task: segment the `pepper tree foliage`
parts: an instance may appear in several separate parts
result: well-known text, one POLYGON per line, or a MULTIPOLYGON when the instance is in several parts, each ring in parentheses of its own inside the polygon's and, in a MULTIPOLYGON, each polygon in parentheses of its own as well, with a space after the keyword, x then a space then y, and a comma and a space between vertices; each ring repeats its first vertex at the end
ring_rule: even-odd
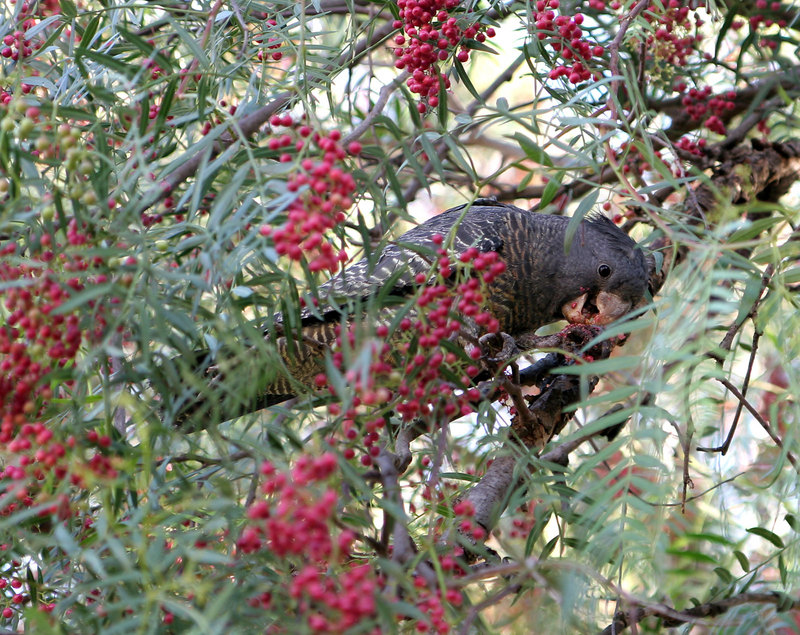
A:
POLYGON ((781 1, 543 0, 504 3, 445 0, 266 2, 9 0, 0 13, 0 629, 42 633, 401 632, 619 632, 704 623, 721 632, 796 632, 798 588, 797 490, 798 280, 795 128, 800 80, 797 7, 781 1), (311 396, 233 419, 224 415, 288 358, 262 332, 279 311, 290 332, 327 277, 430 214, 489 194, 545 213, 582 215, 599 207, 656 254, 652 303, 635 318, 553 358, 574 391, 555 408, 556 418, 574 417, 558 435, 525 434, 536 400, 524 396, 512 364, 494 363, 480 347, 456 348, 449 339, 467 314, 492 331, 481 295, 504 265, 492 254, 450 254, 446 238, 408 303, 385 310, 386 293, 355 309, 364 318, 345 325, 311 396), (240 355, 212 385, 185 362, 199 347, 240 355), (176 427, 175 412, 200 394, 211 404, 176 427), (471 378, 490 368, 495 381, 473 386, 471 378), (716 450, 736 426, 725 453, 716 450))

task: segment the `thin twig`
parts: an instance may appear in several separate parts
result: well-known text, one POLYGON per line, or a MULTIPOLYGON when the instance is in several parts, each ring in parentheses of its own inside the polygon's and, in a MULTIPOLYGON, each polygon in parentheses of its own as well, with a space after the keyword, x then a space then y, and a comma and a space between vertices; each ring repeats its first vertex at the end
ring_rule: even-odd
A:
MULTIPOLYGON (((706 452, 718 452, 724 456, 728 451, 735 433, 743 407, 743 403, 740 399, 738 402, 736 411, 729 431, 722 445, 715 447, 698 447, 696 450, 706 452)), ((751 374, 754 364, 760 338, 762 334, 757 328, 754 334, 748 364, 741 390, 743 396, 746 397, 749 386, 751 374)))
POLYGON ((620 20, 619 29, 614 38, 608 47, 609 55, 609 68, 612 75, 610 95, 608 102, 609 108, 611 112, 611 119, 616 121, 619 117, 616 107, 615 99, 620 93, 620 83, 619 52, 622 42, 627 31, 634 19, 650 4, 650 0, 640 0, 630 12, 620 20))
POLYGON ((496 593, 489 596, 480 602, 471 606, 458 631, 458 635, 467 635, 471 630, 471 626, 481 611, 495 605, 510 594, 515 593, 520 589, 519 585, 509 584, 496 593))
POLYGON ((363 119, 349 134, 345 136, 342 142, 345 147, 350 143, 360 138, 372 125, 374 121, 383 111, 390 97, 410 75, 406 70, 389 83, 385 85, 380 91, 378 98, 372 108, 363 119))
MULTIPOLYGON (((376 459, 384 489, 384 496, 388 504, 384 512, 384 516, 391 515, 394 529, 393 528, 392 560, 405 565, 410 562, 416 557, 418 550, 416 545, 408 530, 408 522, 399 484, 399 475, 395 462, 395 457, 392 453, 382 450, 376 459)), ((434 587, 437 581, 436 574, 432 567, 427 562, 421 561, 416 565, 416 572, 426 580, 430 587, 434 587)))
MULTIPOLYGON (((727 388, 744 406, 758 422, 777 446, 782 449, 784 448, 783 442, 775 433, 770 424, 761 414, 742 394, 739 389, 728 380, 721 377, 716 377, 717 381, 727 388)), ((800 473, 800 467, 792 453, 787 451, 786 456, 789 461, 798 473, 800 473)))

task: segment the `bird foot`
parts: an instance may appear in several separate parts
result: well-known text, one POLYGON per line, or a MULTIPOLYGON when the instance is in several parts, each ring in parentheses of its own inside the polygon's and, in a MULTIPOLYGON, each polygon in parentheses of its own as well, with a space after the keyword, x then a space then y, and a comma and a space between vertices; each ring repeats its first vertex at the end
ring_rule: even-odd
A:
POLYGON ((515 339, 504 331, 499 333, 489 333, 480 337, 478 341, 484 360, 493 364, 505 364, 521 354, 520 350, 515 339))

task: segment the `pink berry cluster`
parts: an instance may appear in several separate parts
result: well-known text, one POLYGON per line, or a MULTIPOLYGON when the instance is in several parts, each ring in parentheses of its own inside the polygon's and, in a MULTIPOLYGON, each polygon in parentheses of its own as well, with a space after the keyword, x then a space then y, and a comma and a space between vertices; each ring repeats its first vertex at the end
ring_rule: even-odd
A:
MULTIPOLYGON (((28 32, 38 23, 35 18, 60 13, 60 5, 58 0, 45 0, 43 1, 26 1, 21 4, 17 18, 20 28, 3 38, 0 50, 0 56, 15 61, 23 60, 32 56, 35 51, 40 49, 45 39, 41 33, 34 39, 30 38, 28 32)), ((17 4, 17 0, 10 0, 12 5, 17 4)))
MULTIPOLYGON (((60 14, 61 12, 60 0, 23 0, 18 15, 21 19, 31 15, 46 17, 46 16, 60 14)), ((11 5, 17 5, 19 0, 9 0, 11 5)))
POLYGON ((456 58, 463 63, 469 60, 469 49, 467 40, 473 39, 480 43, 495 35, 495 30, 491 27, 474 22, 466 26, 454 14, 460 0, 398 0, 399 19, 394 22, 393 27, 405 32, 394 37, 396 62, 394 67, 407 70, 412 76, 406 81, 410 91, 422 97, 417 109, 424 114, 429 107, 438 107, 440 85, 447 89, 451 86, 449 78, 439 70, 439 63, 448 59, 454 50, 460 46, 456 58))
POLYGON ((686 92, 686 83, 680 82, 675 89, 684 94, 681 102, 692 121, 703 121, 706 128, 718 134, 723 135, 727 132, 723 119, 728 112, 736 108, 735 100, 737 96, 735 91, 728 91, 724 94, 713 96, 711 87, 707 86, 701 89, 691 88, 686 92))
MULTIPOLYGON (((33 256, 24 259, 19 246, 13 241, 0 246, 0 282, 4 287, 0 295, 5 323, 0 326, 0 443, 9 453, 0 477, 7 492, 13 492, 13 497, 7 498, 0 514, 7 515, 24 506, 44 503, 41 514, 62 513, 64 500, 48 505, 47 494, 42 493, 42 484, 53 474, 58 483, 67 477, 69 448, 75 448, 75 439, 59 440, 51 427, 40 421, 55 393, 49 378, 52 373, 75 365, 82 346, 98 341, 106 332, 105 308, 93 301, 86 304, 95 311, 90 324, 80 317, 85 308, 77 307, 64 313, 60 309, 73 295, 85 289, 87 285, 107 281, 106 274, 91 272, 103 264, 100 258, 88 259, 67 249, 83 245, 90 239, 72 219, 65 229, 66 245, 52 244, 53 236, 47 232, 41 235, 33 256)), ((100 451, 86 461, 86 468, 98 476, 117 476, 109 459, 100 451)), ((79 486, 83 479, 73 476, 71 483, 79 486)), ((70 387, 72 382, 65 380, 63 386, 70 387)))
POLYGON ((426 616, 423 620, 416 620, 415 631, 419 633, 435 633, 439 635, 446 635, 452 632, 452 627, 447 618, 445 610, 446 602, 456 605, 460 605, 462 600, 461 596, 456 590, 447 590, 444 600, 441 593, 427 588, 427 582, 421 577, 414 578, 414 584, 420 595, 414 605, 426 616))
MULTIPOLYGON (((439 247, 436 267, 437 283, 424 285, 416 303, 419 310, 415 318, 407 317, 400 322, 400 330, 415 333, 415 339, 400 346, 400 351, 406 353, 404 377, 396 391, 402 400, 397 407, 398 413, 407 421, 420 417, 426 418, 433 414, 432 407, 440 408, 444 416, 466 415, 474 411, 474 402, 480 398, 477 389, 471 387, 472 379, 479 371, 478 365, 471 364, 464 369, 460 379, 462 393, 456 394, 452 385, 443 378, 443 371, 460 367, 455 353, 443 351, 442 343, 460 331, 464 325, 464 315, 486 332, 498 332, 499 323, 484 307, 484 298, 481 285, 490 283, 505 270, 505 264, 495 252, 480 252, 473 247, 458 256, 459 263, 470 266, 478 275, 472 276, 452 287, 444 283, 453 273, 455 264, 442 246, 443 238, 435 235, 434 241, 439 247)), ((472 348, 469 353, 474 362, 482 355, 477 348, 472 348)), ((426 274, 418 274, 416 282, 421 285, 427 282, 426 274)))
MULTIPOLYGON (((783 9, 782 3, 776 1, 770 2, 766 0, 756 0, 755 5, 756 12, 751 15, 748 20, 751 31, 756 32, 762 25, 767 28, 776 25, 782 29, 788 26, 788 20, 780 14, 783 9), (764 11, 772 12, 779 19, 774 19, 774 17, 769 17, 769 13, 765 16, 764 11)), ((761 38, 760 43, 773 50, 777 49, 779 45, 779 39, 767 38, 761 38)), ((740 20, 734 20, 731 25, 732 28, 738 30, 742 28, 745 23, 740 20)))
POLYGON ((22 58, 31 56, 33 52, 33 46, 39 47, 42 45, 38 42, 34 44, 29 40, 25 38, 25 31, 17 30, 12 34, 6 35, 3 39, 4 46, 0 51, 0 56, 16 61, 22 58))
POLYGON ((684 137, 679 138, 675 144, 677 148, 685 152, 687 152, 696 156, 702 156, 705 151, 707 143, 706 139, 701 138, 696 141, 694 141, 688 137, 684 136, 684 137))
MULTIPOLYGON (((692 25, 689 14, 692 10, 688 4, 679 0, 669 0, 664 9, 654 4, 649 6, 644 13, 645 19, 657 25, 655 33, 648 38, 646 50, 651 58, 658 60, 670 67, 681 68, 686 66, 689 56, 695 52, 697 44, 703 39, 699 33, 691 35, 692 25)), ((702 19, 695 14, 695 25, 698 29, 703 23, 702 19)), ((703 7, 705 3, 701 0, 697 6, 703 7)))
MULTIPOLYGON (((511 528, 508 532, 508 536, 512 539, 525 539, 531 532, 535 525, 535 518, 533 514, 536 505, 528 503, 524 508, 518 508, 511 519, 511 528)), ((494 531, 493 536, 498 532, 494 531)))
POLYGON ((290 471, 280 471, 267 461, 261 466, 261 473, 266 478, 262 490, 267 498, 254 503, 248 511, 249 524, 243 531, 237 543, 238 549, 244 554, 263 552, 294 562, 295 573, 287 585, 268 589, 249 600, 252 607, 271 608, 280 594, 286 594, 282 599, 296 607, 299 615, 305 618, 312 631, 322 633, 341 633, 376 616, 375 595, 379 588, 376 577, 370 566, 351 562, 355 534, 348 529, 338 530, 335 523, 339 505, 339 495, 327 483, 337 470, 337 459, 331 452, 316 457, 302 455, 290 471))
MULTIPOLYGON (((25 606, 31 602, 31 596, 26 587, 25 581, 29 574, 28 567, 21 562, 21 560, 8 553, 9 545, 0 543, 0 561, 4 565, 0 570, 0 604, 1 608, 0 615, 6 619, 11 619, 15 614, 20 613, 25 606)), ((41 597, 41 589, 39 589, 39 597, 37 597, 38 609, 45 613, 51 613, 55 607, 55 603, 49 601, 41 597)))
MULTIPOLYGON (((269 53, 259 50, 257 54, 257 59, 260 61, 265 60, 267 56, 271 57, 274 61, 278 61, 282 58, 283 54, 281 51, 277 51, 274 49, 278 49, 282 46, 279 38, 273 37, 268 37, 266 49, 274 51, 269 53)), ((273 28, 277 27, 277 22, 273 17, 265 21, 268 26, 273 28)), ((254 40, 259 43, 262 43, 264 39, 261 35, 254 40)))
MULTIPOLYGON (((490 283, 506 269, 496 252, 482 252, 472 247, 454 259, 443 246, 443 236, 435 235, 432 240, 438 246, 437 259, 430 274, 419 273, 414 281, 420 286, 413 311, 401 319, 395 332, 391 333, 388 324, 379 324, 375 329, 376 340, 372 342, 372 361, 368 372, 361 374, 345 368, 344 347, 354 350, 356 343, 355 326, 345 333, 339 333, 332 361, 356 390, 352 402, 343 414, 338 403, 329 404, 329 413, 334 416, 344 414, 341 429, 348 444, 342 453, 347 460, 356 457, 356 443, 364 449, 360 462, 366 466, 380 453, 379 432, 385 425, 385 415, 393 409, 407 421, 417 418, 438 420, 439 416, 452 417, 472 413, 480 392, 472 386, 472 378, 480 372, 477 362, 482 352, 477 348, 470 349, 467 360, 442 347, 443 342, 454 337, 470 320, 482 332, 496 332, 499 327, 497 320, 485 310, 483 285, 490 283), (455 280, 458 272, 463 272, 462 281, 455 280), (447 378, 458 377, 456 384, 447 378)), ((321 373, 316 379, 316 388, 333 390, 326 375, 321 373)))
POLYGON ((294 153, 304 151, 309 155, 299 161, 298 170, 291 175, 286 188, 298 195, 288 206, 286 223, 277 228, 267 225, 260 226, 260 235, 272 237, 277 253, 298 262, 306 257, 310 271, 337 271, 347 257, 344 250, 336 250, 325 234, 345 219, 345 213, 353 204, 353 195, 356 189, 355 180, 342 163, 347 154, 356 155, 361 151, 361 144, 355 141, 348 144, 347 152, 341 145, 341 132, 332 129, 328 134, 316 133, 307 125, 301 125, 294 131, 294 121, 290 115, 275 116, 270 120, 273 127, 283 126, 292 130, 271 138, 268 145, 270 149, 281 151, 279 161, 288 163, 295 159, 294 153))
POLYGON ((474 504, 471 501, 463 500, 456 503, 453 508, 453 512, 458 522, 458 528, 460 533, 469 535, 473 539, 477 541, 481 541, 486 538, 486 530, 479 524, 474 522, 473 518, 475 514, 474 504))
MULTIPOLYGON (((91 328, 81 325, 78 310, 62 314, 57 309, 73 295, 86 287, 79 274, 87 271, 92 264, 79 255, 56 255, 48 248, 40 254, 38 262, 14 264, 10 257, 20 252, 16 243, 8 243, 0 248, 0 282, 15 284, 6 287, 0 296, 7 315, 4 325, 0 326, 0 409, 3 419, 0 429, 0 441, 8 442, 19 418, 37 417, 42 405, 53 395, 44 379, 51 371, 73 363, 82 343, 99 339, 106 326, 100 307, 91 328), (66 272, 76 274, 63 282, 54 266, 66 272)), ((85 238, 73 222, 68 231, 70 242, 81 243, 85 238)), ((51 235, 45 234, 40 237, 44 247, 51 243, 51 235)), ((105 282, 105 276, 99 273, 95 278, 95 282, 105 282)))
POLYGON ((581 27, 585 17, 579 13, 571 16, 555 14, 560 6, 560 0, 536 0, 534 18, 538 40, 548 44, 565 62, 557 65, 548 73, 551 79, 565 77, 574 85, 592 78, 592 59, 603 56, 604 48, 585 39, 581 27))
MULTIPOLYGON (((414 587, 416 592, 415 605, 426 617, 414 622, 415 631, 419 633, 435 633, 439 635, 446 635, 452 632, 452 623, 447 619, 446 610, 447 606, 458 607, 462 605, 463 601, 462 593, 458 589, 451 588, 444 590, 429 588, 428 584, 422 577, 416 576, 413 581, 414 587)), ((444 574, 450 576, 456 576, 463 575, 464 571, 458 564, 453 553, 448 553, 439 557, 439 566, 444 574)), ((459 556, 464 554, 459 548, 456 551, 459 556)))

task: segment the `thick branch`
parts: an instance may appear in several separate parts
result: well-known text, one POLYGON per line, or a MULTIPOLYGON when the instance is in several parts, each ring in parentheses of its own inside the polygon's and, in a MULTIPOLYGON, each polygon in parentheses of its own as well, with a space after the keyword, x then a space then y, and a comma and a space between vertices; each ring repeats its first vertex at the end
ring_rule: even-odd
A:
POLYGON ((617 635, 625 630, 630 626, 638 623, 648 617, 653 616, 663 618, 663 627, 670 628, 687 623, 693 623, 705 618, 712 618, 726 613, 729 609, 746 604, 772 604, 784 610, 790 610, 798 607, 798 601, 777 592, 771 593, 744 593, 728 598, 714 602, 710 602, 681 611, 665 607, 650 606, 644 607, 635 607, 628 611, 619 611, 615 614, 613 622, 602 631, 599 635, 617 635))

